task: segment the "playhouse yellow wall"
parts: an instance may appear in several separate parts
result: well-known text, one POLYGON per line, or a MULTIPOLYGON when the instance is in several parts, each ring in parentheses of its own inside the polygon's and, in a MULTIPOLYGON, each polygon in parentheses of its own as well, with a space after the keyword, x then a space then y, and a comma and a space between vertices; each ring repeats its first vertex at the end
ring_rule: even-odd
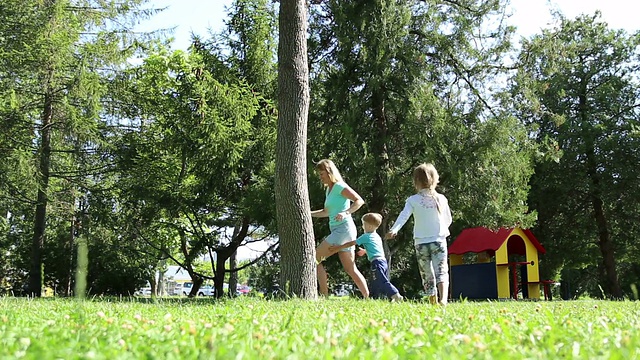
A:
MULTIPOLYGON (((496 264, 504 264, 509 262, 508 257, 507 246, 509 239, 513 236, 518 236, 523 239, 525 245, 526 259, 527 263, 533 261, 533 265, 527 265, 527 282, 537 282, 534 284, 527 284, 528 290, 529 298, 534 299, 540 299, 540 293, 539 278, 538 255, 538 251, 530 240, 525 234, 523 230, 519 228, 514 228, 501 246, 496 252, 496 264)), ((510 285, 509 281, 510 271, 508 266, 497 266, 496 273, 497 278, 498 294, 498 298, 510 298, 510 285)))
POLYGON ((463 259, 462 255, 454 254, 450 254, 449 257, 449 265, 451 266, 462 265, 463 263, 463 259))
MULTIPOLYGON (((510 298, 509 266, 496 266, 497 287, 498 293, 498 298, 510 298)), ((507 242, 506 240, 501 247, 495 252, 495 256, 496 264, 504 264, 508 263, 507 242)))

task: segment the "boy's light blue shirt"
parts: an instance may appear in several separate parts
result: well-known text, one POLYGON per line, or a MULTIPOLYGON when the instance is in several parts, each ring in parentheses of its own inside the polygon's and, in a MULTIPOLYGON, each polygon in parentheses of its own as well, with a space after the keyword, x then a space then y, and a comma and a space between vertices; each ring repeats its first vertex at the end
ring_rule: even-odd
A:
POLYGON ((369 262, 377 258, 385 259, 384 250, 381 237, 375 232, 371 233, 365 233, 356 239, 356 244, 362 246, 366 251, 369 262))
POLYGON ((350 203, 349 199, 345 198, 341 193, 347 186, 344 182, 336 182, 330 190, 327 188, 326 192, 326 196, 324 206, 328 210, 329 222, 330 229, 338 225, 345 223, 347 220, 346 218, 340 221, 336 221, 335 218, 338 214, 345 211, 350 207, 350 203))

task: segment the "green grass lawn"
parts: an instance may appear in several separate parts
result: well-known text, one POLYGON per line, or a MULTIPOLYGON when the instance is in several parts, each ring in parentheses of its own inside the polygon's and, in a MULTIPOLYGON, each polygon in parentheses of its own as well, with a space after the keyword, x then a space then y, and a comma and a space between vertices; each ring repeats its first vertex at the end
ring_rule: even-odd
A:
POLYGON ((545 358, 582 359, 640 359, 640 302, 579 301, 553 302, 480 302, 452 303, 446 309, 420 302, 391 303, 384 301, 327 299, 316 301, 270 301, 254 298, 219 301, 211 299, 92 299, 82 303, 69 299, 50 299, 0 298, 0 359, 26 358, 31 359, 372 359, 537 359, 545 358))

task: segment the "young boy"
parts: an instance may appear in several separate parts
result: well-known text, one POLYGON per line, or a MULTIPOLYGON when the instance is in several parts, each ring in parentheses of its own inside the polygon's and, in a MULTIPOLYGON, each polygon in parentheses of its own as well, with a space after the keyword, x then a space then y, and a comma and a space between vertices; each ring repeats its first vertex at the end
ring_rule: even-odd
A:
POLYGON ((376 288, 393 301, 399 301, 403 300, 396 287, 390 283, 388 265, 385 256, 381 237, 377 234, 376 230, 382 224, 382 216, 377 213, 367 213, 362 218, 362 226, 365 233, 353 241, 340 245, 331 246, 329 250, 332 253, 354 245, 358 245, 364 248, 357 252, 360 257, 366 253, 371 264, 371 269, 373 273, 373 281, 372 288, 376 288))

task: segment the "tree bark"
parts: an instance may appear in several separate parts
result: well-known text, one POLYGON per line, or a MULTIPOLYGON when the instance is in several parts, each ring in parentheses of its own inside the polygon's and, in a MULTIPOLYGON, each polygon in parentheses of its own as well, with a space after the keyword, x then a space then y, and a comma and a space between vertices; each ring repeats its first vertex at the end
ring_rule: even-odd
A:
MULTIPOLYGON (((585 151, 586 159, 587 174, 591 183, 591 187, 589 194, 595 220, 598 231, 598 243, 602 258, 602 264, 605 270, 606 282, 603 287, 610 297, 620 299, 623 297, 622 289, 619 283, 616 267, 613 241, 610 234, 608 222, 604 210, 604 205, 601 194, 601 185, 599 176, 597 172, 598 166, 596 159, 595 148, 593 135, 586 132, 583 137, 586 143, 586 147, 585 151)), ((587 105, 587 89, 585 85, 587 80, 583 79, 581 83, 582 87, 579 97, 579 104, 580 120, 582 124, 582 129, 586 129, 589 122, 588 118, 590 114, 587 105)))
POLYGON ((44 105, 41 119, 42 123, 40 129, 41 139, 39 151, 39 173, 40 177, 34 221, 34 228, 31 252, 29 279, 29 295, 36 297, 42 296, 43 276, 43 260, 42 256, 45 238, 46 219, 46 215, 48 200, 48 190, 50 171, 51 143, 51 126, 53 115, 53 96, 49 93, 45 94, 44 105))
POLYGON ((306 159, 306 146, 309 103, 309 81, 306 38, 307 34, 307 10, 305 0, 284 0, 280 2, 279 21, 278 74, 278 117, 276 155, 275 191, 281 256, 280 263, 280 286, 287 294, 307 299, 317 299, 317 281, 315 259, 315 245, 310 210, 307 182, 306 159))
MULTIPOLYGON (((237 252, 237 249, 247 236, 251 222, 250 218, 245 216, 234 228, 234 229, 231 241, 227 246, 216 249, 216 265, 213 270, 214 274, 214 278, 215 294, 216 298, 220 298, 224 296, 223 287, 226 275, 225 262, 237 252)), ((231 280, 229 292, 231 293, 231 280)), ((235 287, 234 287, 233 293, 235 296, 235 287)))
MULTIPOLYGON (((386 219, 389 213, 386 204, 388 184, 390 169, 389 156, 387 143, 388 139, 388 125, 385 110, 385 91, 381 88, 376 91, 372 97, 373 121, 375 134, 372 145, 373 155, 375 159, 376 169, 371 191, 372 196, 369 202, 369 211, 380 213, 385 221, 383 221, 381 230, 383 238, 387 231, 388 218, 386 219)), ((389 269, 391 266, 393 252, 388 243, 389 242, 383 241, 383 246, 389 269)))
POLYGON ((237 250, 232 253, 229 259, 229 269, 231 270, 229 280, 229 297, 235 297, 236 295, 237 288, 238 284, 238 275, 237 271, 232 271, 237 268, 237 250))
POLYGON ((604 203, 600 195, 599 187, 600 187, 600 180, 597 174, 593 158, 593 149, 588 149, 587 160, 589 168, 589 176, 593 187, 590 192, 591 202, 598 232, 598 243, 602 258, 602 264, 604 268, 606 283, 604 287, 609 296, 618 299, 623 299, 623 294, 617 274, 614 250, 614 245, 610 235, 608 221, 605 214, 604 203))

